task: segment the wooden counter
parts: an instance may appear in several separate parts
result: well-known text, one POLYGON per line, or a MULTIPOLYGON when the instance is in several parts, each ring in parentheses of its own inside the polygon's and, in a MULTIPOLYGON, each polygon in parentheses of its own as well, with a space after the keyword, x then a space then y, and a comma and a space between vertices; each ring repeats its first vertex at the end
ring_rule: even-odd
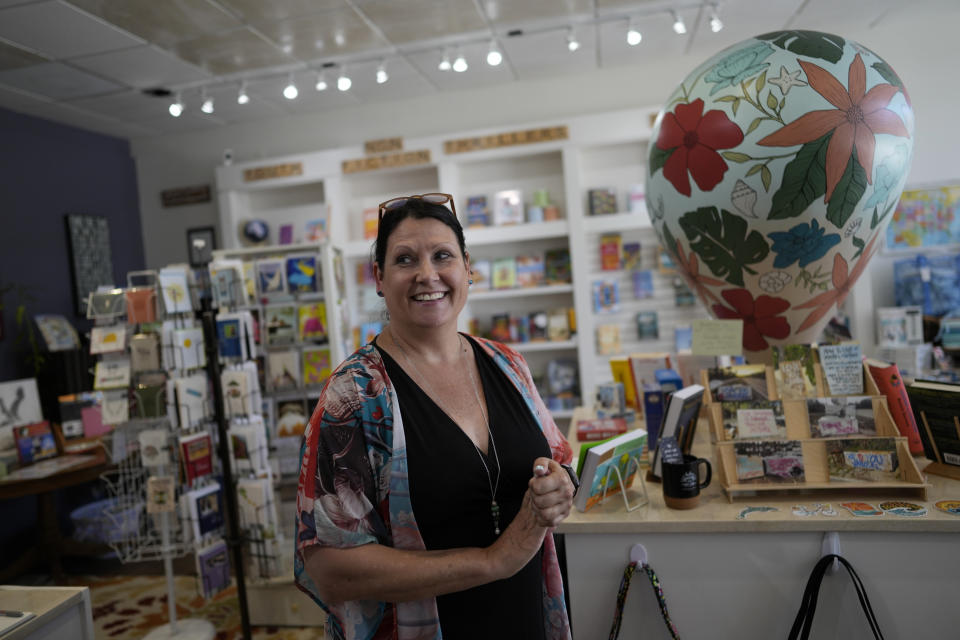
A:
MULTIPOLYGON (((650 563, 661 579, 671 616, 683 638, 736 638, 744 640, 786 637, 799 604, 808 575, 821 554, 826 532, 839 532, 840 553, 854 565, 864 582, 885 637, 956 637, 952 608, 960 584, 960 517, 936 510, 933 503, 942 499, 960 500, 960 481, 929 475, 930 488, 927 501, 897 493, 854 491, 762 494, 729 502, 717 482, 701 493, 701 505, 685 512, 665 507, 660 483, 646 482, 650 503, 628 513, 617 493, 584 514, 574 510, 557 531, 565 536, 574 639, 605 638, 609 632, 619 583, 631 547, 638 542, 646 547, 650 563), (841 501, 866 501, 875 505, 889 498, 925 505, 928 515, 912 518, 895 516, 855 517, 840 506, 841 501), (792 506, 830 502, 837 516, 793 516, 792 506), (736 516, 747 506, 774 506, 775 512, 753 512, 740 521, 736 516)), ((815 628, 816 637, 871 637, 846 571, 824 580, 815 628)), ((619 637, 669 638, 644 575, 635 575, 619 637)), ((705 420, 700 421, 693 454, 715 461, 705 420)), ((571 434, 580 415, 580 409, 571 421, 571 434)))

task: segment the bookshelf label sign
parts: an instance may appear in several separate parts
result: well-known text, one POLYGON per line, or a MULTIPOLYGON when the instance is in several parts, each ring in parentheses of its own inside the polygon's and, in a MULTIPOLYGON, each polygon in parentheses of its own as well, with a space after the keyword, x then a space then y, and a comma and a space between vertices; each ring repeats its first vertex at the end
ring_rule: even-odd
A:
POLYGON ((569 135, 568 126, 555 126, 515 131, 489 135, 448 140, 444 142, 444 151, 448 154, 460 153, 511 146, 568 139, 569 135))
POLYGON ((423 164, 431 163, 431 153, 429 149, 397 153, 383 154, 358 159, 346 160, 342 162, 342 172, 346 174, 423 164))
POLYGON ((392 152, 403 151, 403 137, 393 137, 367 141, 364 144, 364 151, 368 154, 382 154, 392 152))
POLYGON ((270 179, 303 175, 303 164, 300 162, 249 168, 243 171, 243 178, 245 182, 249 182, 270 179))
POLYGON ((211 194, 210 185, 201 185, 163 190, 161 193, 161 201, 164 208, 209 202, 211 199, 211 194))

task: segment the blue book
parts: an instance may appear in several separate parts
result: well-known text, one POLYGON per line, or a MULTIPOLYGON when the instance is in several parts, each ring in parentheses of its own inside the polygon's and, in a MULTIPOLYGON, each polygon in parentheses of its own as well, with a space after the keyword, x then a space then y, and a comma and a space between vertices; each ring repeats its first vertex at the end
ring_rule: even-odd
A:
POLYGON ((217 333, 220 357, 242 357, 241 332, 240 320, 229 317, 229 319, 217 319, 217 333))
POLYGON ((644 416, 644 422, 648 437, 648 450, 652 452, 656 449, 657 441, 659 436, 661 423, 663 415, 663 409, 665 393, 657 384, 649 383, 643 384, 642 397, 644 416))
POLYGON ((654 374, 657 383, 664 392, 669 393, 684 387, 682 378, 677 372, 672 369, 657 369, 654 374))

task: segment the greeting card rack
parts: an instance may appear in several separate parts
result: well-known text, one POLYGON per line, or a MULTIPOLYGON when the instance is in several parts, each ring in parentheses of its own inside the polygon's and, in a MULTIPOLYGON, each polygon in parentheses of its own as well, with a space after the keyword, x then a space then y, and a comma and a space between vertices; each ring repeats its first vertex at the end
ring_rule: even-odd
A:
MULTIPOLYGON (((869 372, 864 372, 864 396, 870 397, 875 434, 870 434, 869 438, 892 438, 895 443, 895 451, 900 470, 899 476, 876 481, 857 479, 831 479, 828 461, 828 442, 851 439, 838 437, 813 437, 806 399, 780 399, 775 382, 769 385, 769 400, 781 400, 786 427, 786 440, 800 441, 804 472, 802 480, 781 482, 757 481, 742 482, 738 478, 736 442, 777 442, 775 438, 740 440, 730 439, 724 428, 722 405, 710 396, 707 372, 703 370, 702 377, 707 391, 704 396, 710 400, 705 406, 712 439, 716 445, 716 475, 729 501, 744 497, 754 497, 761 493, 803 493, 820 494, 828 492, 893 495, 912 495, 924 500, 930 485, 926 482, 909 450, 907 438, 901 436, 889 410, 886 397, 881 394, 869 372)), ((816 396, 824 398, 845 396, 830 396, 821 366, 817 363, 814 367, 816 396)), ((767 365, 766 378, 771 383, 774 379, 773 368, 767 365)))

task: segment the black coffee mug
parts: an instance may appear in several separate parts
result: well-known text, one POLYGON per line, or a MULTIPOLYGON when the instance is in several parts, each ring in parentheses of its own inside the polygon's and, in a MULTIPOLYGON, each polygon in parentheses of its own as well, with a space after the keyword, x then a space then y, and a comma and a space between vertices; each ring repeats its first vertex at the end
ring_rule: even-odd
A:
POLYGON ((710 483, 712 476, 712 467, 708 460, 684 453, 682 462, 672 462, 662 461, 662 483, 665 506, 677 509, 689 509, 697 506, 699 499, 700 490, 706 488, 710 483), (702 480, 700 471, 704 466, 706 470, 706 478, 702 480))

